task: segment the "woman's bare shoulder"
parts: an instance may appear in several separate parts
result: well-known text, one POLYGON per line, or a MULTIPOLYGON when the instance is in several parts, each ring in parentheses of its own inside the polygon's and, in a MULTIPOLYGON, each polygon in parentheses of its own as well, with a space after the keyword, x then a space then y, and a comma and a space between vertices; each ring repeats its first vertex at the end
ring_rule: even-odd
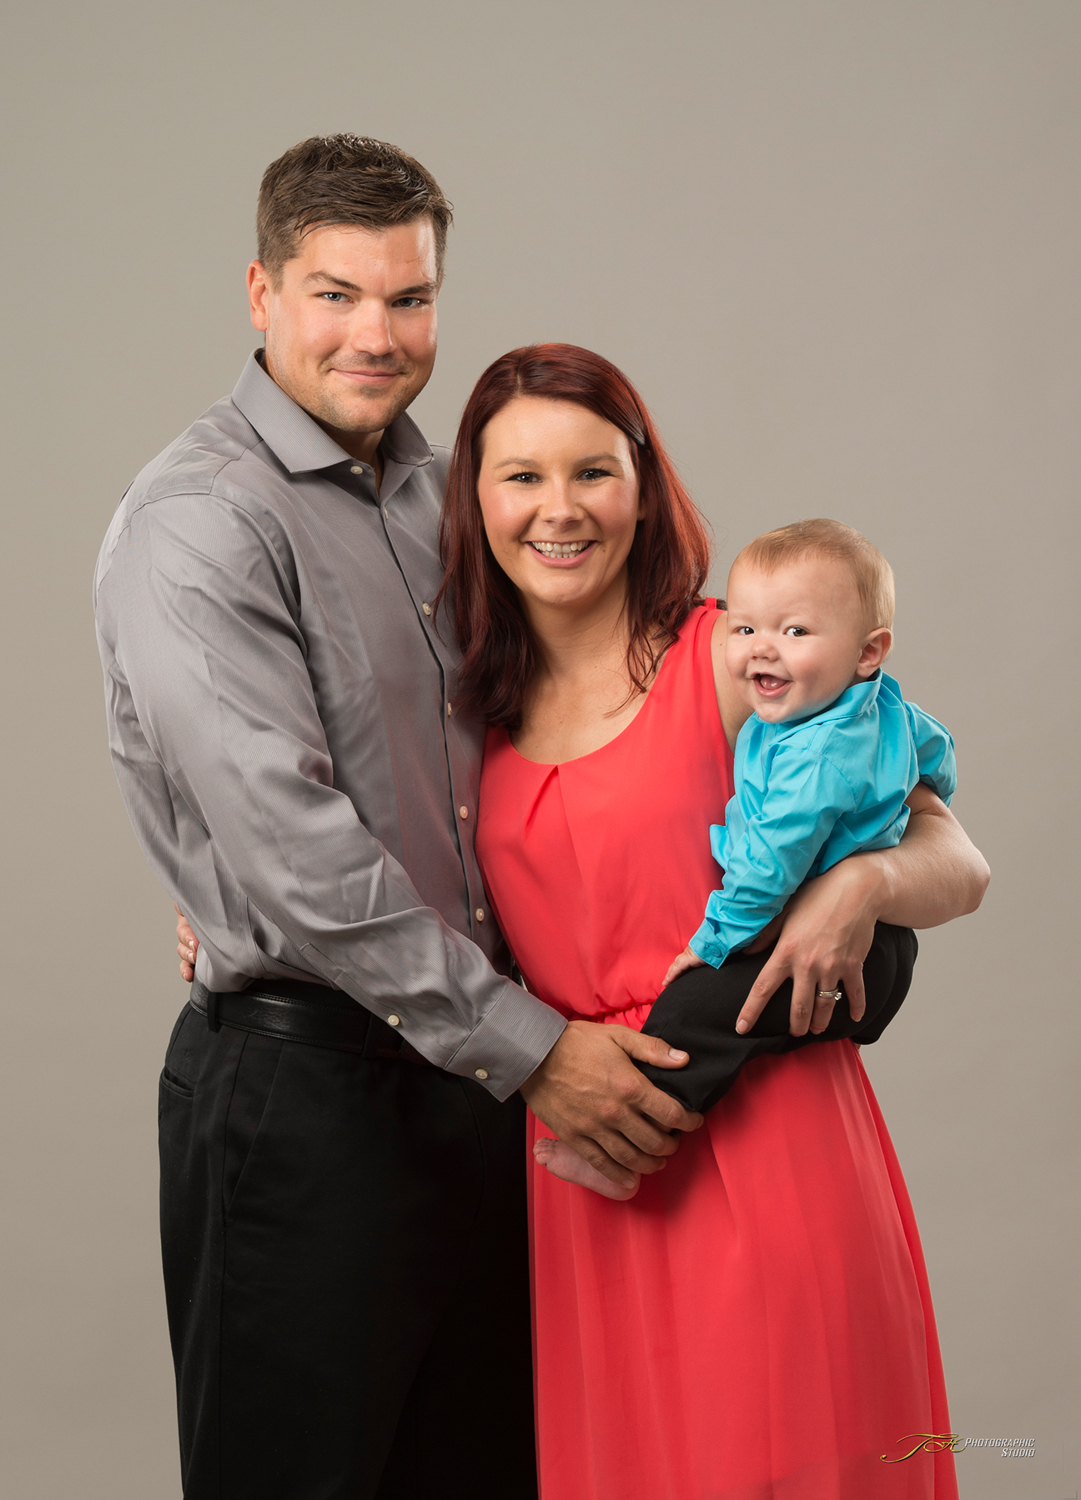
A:
POLYGON ((730 745, 734 748, 736 738, 742 725, 750 715, 750 711, 735 688, 725 662, 725 646, 727 638, 727 615, 722 601, 718 601, 717 617, 713 627, 711 646, 716 692, 723 726, 730 745))

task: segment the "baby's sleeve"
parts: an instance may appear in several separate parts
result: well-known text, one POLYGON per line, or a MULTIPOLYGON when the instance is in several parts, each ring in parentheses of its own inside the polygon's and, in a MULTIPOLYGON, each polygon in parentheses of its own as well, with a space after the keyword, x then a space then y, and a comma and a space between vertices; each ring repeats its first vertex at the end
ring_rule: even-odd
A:
POLYGON ((770 765, 768 785, 760 812, 749 816, 738 836, 729 841, 722 890, 711 893, 703 922, 689 946, 706 963, 718 968, 730 953, 748 944, 776 916, 807 875, 839 818, 854 809, 858 798, 846 777, 816 746, 797 739, 778 748, 770 765))
POLYGON ((920 780, 929 784, 946 805, 950 804, 957 784, 954 742, 950 733, 940 722, 914 705, 906 702, 905 707, 915 747, 920 780))

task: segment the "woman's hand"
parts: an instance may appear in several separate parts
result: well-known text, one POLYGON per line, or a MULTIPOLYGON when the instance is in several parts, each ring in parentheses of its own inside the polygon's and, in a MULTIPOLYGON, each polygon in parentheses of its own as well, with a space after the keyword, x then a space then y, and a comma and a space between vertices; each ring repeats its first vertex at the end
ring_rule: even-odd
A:
POLYGON ((790 901, 785 913, 759 936, 751 951, 764 947, 780 928, 776 948, 753 986, 736 1026, 743 1033, 754 1025, 768 999, 785 979, 792 978, 791 1034, 820 1033, 829 1023, 835 1000, 817 998, 818 990, 831 991, 843 982, 854 1020, 863 1016, 865 1002, 861 965, 870 947, 876 920, 914 928, 934 927, 978 909, 990 877, 987 864, 950 811, 926 785, 919 784, 907 799, 911 815, 903 838, 895 848, 853 855, 801 887, 790 901))
POLYGON ((199 945, 198 940, 184 916, 174 902, 174 909, 177 913, 177 952, 180 959, 180 973, 183 980, 189 983, 193 981, 195 973, 194 964, 199 945))
POLYGON ((666 973, 662 982, 662 989, 666 987, 679 975, 693 967, 704 966, 704 961, 695 954, 689 946, 673 960, 666 973))
POLYGON ((787 978, 793 982, 790 1028, 791 1035, 818 1034, 829 1025, 836 999, 819 997, 819 992, 836 991, 843 982, 853 1020, 859 1020, 866 1009, 862 965, 870 948, 882 900, 879 872, 873 863, 861 856, 852 856, 821 876, 806 882, 790 900, 784 913, 767 927, 748 951, 761 951, 779 931, 775 948, 749 993, 735 1027, 742 1035, 752 1028, 772 994, 787 978))

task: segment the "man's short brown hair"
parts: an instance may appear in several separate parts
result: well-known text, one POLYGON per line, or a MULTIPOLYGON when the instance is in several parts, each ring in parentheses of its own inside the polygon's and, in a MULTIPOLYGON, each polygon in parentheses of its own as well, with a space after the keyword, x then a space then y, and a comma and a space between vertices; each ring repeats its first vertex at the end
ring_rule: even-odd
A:
POLYGON ((389 143, 347 133, 306 139, 283 154, 266 169, 261 182, 257 214, 257 255, 273 284, 278 284, 285 263, 296 256, 300 240, 305 233, 319 226, 348 225, 379 231, 429 216, 434 229, 437 274, 441 280, 448 227, 452 219, 452 207, 429 172, 414 159, 389 143))
POLYGON ((732 566, 733 570, 741 563, 769 573, 810 554, 828 557, 843 563, 849 568, 862 607, 866 629, 892 628, 895 608, 894 576, 890 565, 878 548, 851 526, 827 517, 799 521, 759 536, 740 552, 732 566))

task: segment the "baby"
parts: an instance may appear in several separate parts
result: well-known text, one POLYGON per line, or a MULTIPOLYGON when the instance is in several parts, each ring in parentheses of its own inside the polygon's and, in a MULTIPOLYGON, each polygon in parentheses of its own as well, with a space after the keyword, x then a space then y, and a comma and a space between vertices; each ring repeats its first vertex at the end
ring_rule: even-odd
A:
MULTIPOLYGON (((897 683, 880 669, 892 645, 893 574, 883 555, 857 531, 836 521, 820 519, 796 523, 758 537, 737 556, 728 579, 726 664, 736 688, 753 713, 740 732, 735 749, 735 793, 726 810, 726 824, 710 827, 712 853, 724 871, 722 888, 710 895, 702 924, 665 975, 665 985, 696 969, 724 970, 688 992, 692 1020, 703 1021, 702 995, 717 1002, 710 1024, 713 1073, 706 1103, 723 1096, 749 1057, 844 1035, 859 1041, 875 1041, 905 995, 916 943, 906 929, 886 928, 885 936, 905 935, 912 946, 902 983, 894 965, 865 965, 866 1008, 859 1024, 845 1018, 816 1036, 791 1038, 775 1004, 767 1034, 743 1037, 735 1020, 762 963, 738 962, 738 955, 776 917, 799 886, 855 852, 889 848, 899 843, 908 819, 907 796, 922 779, 948 804, 957 785, 952 737, 942 725, 902 698, 897 683)), ((535 1159, 560 1177, 622 1200, 638 1189, 617 1187, 559 1141, 542 1138, 534 1146, 535 1159)), ((840 999, 841 991, 819 991, 840 999)))

